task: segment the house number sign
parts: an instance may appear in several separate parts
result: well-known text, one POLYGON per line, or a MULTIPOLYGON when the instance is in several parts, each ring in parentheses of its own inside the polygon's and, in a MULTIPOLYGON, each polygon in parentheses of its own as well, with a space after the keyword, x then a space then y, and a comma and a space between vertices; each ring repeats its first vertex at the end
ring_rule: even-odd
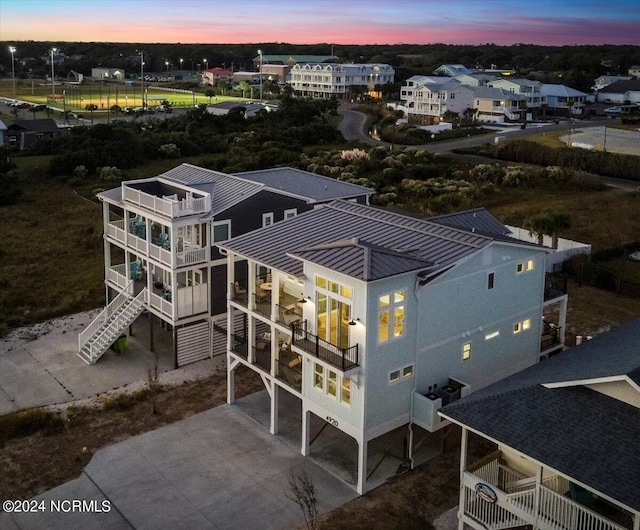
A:
POLYGON ((338 427, 339 423, 338 420, 335 419, 329 416, 326 416, 325 420, 331 425, 335 427, 338 427))

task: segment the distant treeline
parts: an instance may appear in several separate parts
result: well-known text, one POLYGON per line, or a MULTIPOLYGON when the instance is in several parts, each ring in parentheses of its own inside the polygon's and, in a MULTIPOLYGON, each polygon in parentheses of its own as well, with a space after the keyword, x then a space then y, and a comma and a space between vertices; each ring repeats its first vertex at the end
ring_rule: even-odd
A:
POLYGON ((56 76, 65 77, 72 69, 90 76, 91 68, 99 65, 122 68, 134 74, 139 68, 139 50, 144 51, 145 71, 164 72, 168 61, 171 69, 200 70, 205 64, 209 67, 219 66, 239 70, 254 70, 254 59, 259 48, 266 55, 308 55, 335 56, 342 62, 381 62, 393 65, 396 69, 396 81, 403 81, 412 75, 432 73, 435 68, 446 63, 462 64, 470 68, 491 68, 516 70, 520 74, 538 78, 546 82, 560 82, 590 93, 595 78, 605 74, 626 74, 630 66, 640 63, 640 46, 589 45, 556 47, 521 44, 510 46, 487 44, 478 46, 437 44, 425 45, 398 44, 394 45, 333 45, 329 42, 310 45, 299 45, 283 43, 231 44, 173 44, 42 42, 29 41, 17 42, 0 41, 0 64, 10 70, 11 60, 9 45, 16 47, 16 75, 24 77, 30 72, 47 75, 46 58, 51 48, 56 47, 69 58, 56 67, 56 76), (30 57, 37 59, 33 63, 23 66, 21 60, 30 57))

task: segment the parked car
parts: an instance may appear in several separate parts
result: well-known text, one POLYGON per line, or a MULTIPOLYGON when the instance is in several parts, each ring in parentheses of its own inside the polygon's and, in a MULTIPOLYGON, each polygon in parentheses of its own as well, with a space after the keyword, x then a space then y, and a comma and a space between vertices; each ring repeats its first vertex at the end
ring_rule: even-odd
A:
POLYGON ((133 109, 130 107, 125 107, 122 109, 122 113, 126 115, 130 115, 135 113, 134 109, 133 109))
POLYGON ((171 106, 162 104, 158 106, 158 111, 167 113, 171 113, 173 110, 173 108, 171 106))

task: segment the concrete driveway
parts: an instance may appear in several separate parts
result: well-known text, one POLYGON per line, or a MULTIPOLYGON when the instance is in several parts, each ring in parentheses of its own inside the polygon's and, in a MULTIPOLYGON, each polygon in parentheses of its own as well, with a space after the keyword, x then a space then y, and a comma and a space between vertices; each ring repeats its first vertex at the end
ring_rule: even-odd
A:
POLYGON ((88 464, 80 477, 45 493, 33 499, 45 510, 32 513, 0 513, 0 529, 117 529, 124 528, 147 529, 272 529, 295 528, 304 525, 302 513, 297 505, 287 497, 290 474, 305 471, 310 475, 317 490, 318 510, 322 514, 356 497, 355 491, 278 437, 272 435, 233 405, 225 405, 99 450, 88 464), (51 501, 95 501, 93 509, 83 513, 57 513, 53 511, 51 501))
MULTIPOLYGON (((149 351, 149 322, 146 315, 140 316, 133 326, 133 336, 128 339, 126 351, 118 356, 110 350, 93 365, 89 365, 77 356, 78 344, 78 335, 97 314, 97 310, 91 312, 76 314, 16 330, 0 341, 0 415, 17 410, 31 407, 57 404, 83 399, 137 382, 145 382, 148 377, 148 370, 155 365, 155 355, 149 351)), ((154 329, 154 343, 158 360, 158 369, 161 373, 173 370, 172 337, 170 333, 156 325, 154 329)))

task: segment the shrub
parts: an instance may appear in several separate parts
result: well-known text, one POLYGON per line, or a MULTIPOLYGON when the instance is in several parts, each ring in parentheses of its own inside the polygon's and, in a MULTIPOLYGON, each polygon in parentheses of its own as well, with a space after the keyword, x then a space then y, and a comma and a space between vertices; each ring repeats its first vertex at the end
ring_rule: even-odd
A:
POLYGON ((53 412, 45 409, 37 408, 8 414, 0 417, 0 443, 12 438, 29 436, 41 432, 44 434, 52 434, 60 432, 64 429, 64 422, 59 412, 53 412))
POLYGON ((158 151, 163 157, 170 158, 178 158, 181 154, 180 150, 175 143, 170 143, 168 144, 164 144, 159 147, 158 151))
POLYGON ((110 166, 106 166, 104 167, 98 168, 98 172, 100 179, 111 182, 120 181, 122 178, 122 171, 116 167, 110 166))

